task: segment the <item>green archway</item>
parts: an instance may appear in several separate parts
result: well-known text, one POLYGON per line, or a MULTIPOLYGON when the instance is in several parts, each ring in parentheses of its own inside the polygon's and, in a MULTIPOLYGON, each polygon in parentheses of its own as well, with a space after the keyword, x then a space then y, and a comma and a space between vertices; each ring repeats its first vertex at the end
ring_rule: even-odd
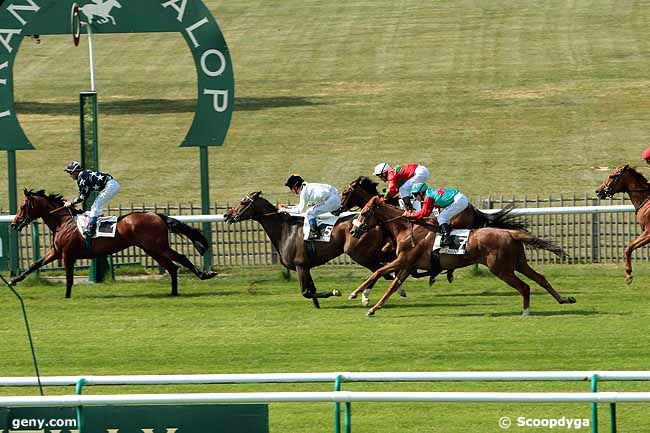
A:
POLYGON ((71 34, 71 13, 75 3, 79 8, 81 21, 88 23, 94 34, 125 33, 180 32, 191 50, 197 73, 197 103, 193 121, 180 147, 200 147, 202 175, 201 184, 204 213, 209 210, 209 197, 207 153, 208 146, 223 146, 234 108, 234 77, 232 63, 226 42, 212 14, 201 0, 0 0, 0 132, 0 150, 8 151, 9 207, 11 213, 17 212, 17 194, 15 156, 16 150, 33 150, 34 146, 24 132, 17 118, 14 106, 13 83, 13 69, 16 56, 25 35, 35 35, 71 34))

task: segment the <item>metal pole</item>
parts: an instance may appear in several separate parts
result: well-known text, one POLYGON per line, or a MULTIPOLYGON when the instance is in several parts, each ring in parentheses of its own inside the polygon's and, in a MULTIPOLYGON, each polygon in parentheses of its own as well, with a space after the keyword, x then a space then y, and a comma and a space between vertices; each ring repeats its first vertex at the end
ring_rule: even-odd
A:
MULTIPOLYGON (((335 401, 334 408, 334 433, 341 433, 340 408, 340 403, 335 401)), ((334 391, 340 391, 343 380, 342 375, 337 375, 335 379, 334 391)))
POLYGON ((88 35, 88 39, 89 59, 90 70, 91 90, 96 92, 95 82, 94 59, 94 54, 92 40, 92 32, 90 24, 86 23, 86 27, 88 35))
MULTIPOLYGON (((592 405, 592 433, 598 433, 598 410, 597 403, 593 402, 592 405)), ((597 392, 598 384, 598 375, 594 374, 591 379, 591 392, 597 392)))
MULTIPOLYGON (((8 182, 9 204, 9 209, 11 214, 14 215, 17 213, 17 185, 16 154, 15 150, 7 150, 8 170, 8 182)), ((10 265, 9 267, 11 276, 16 276, 20 273, 19 258, 19 253, 18 232, 14 230, 9 230, 9 251, 10 265)))
POLYGON ((351 402, 345 402, 345 433, 351 433, 351 402))
MULTIPOLYGON (((208 155, 208 146, 200 146, 200 160, 201 192, 201 203, 202 213, 207 216, 210 212, 209 174, 208 155)), ((212 258, 212 232, 210 223, 204 222, 202 225, 203 233, 207 240, 209 246, 208 250, 203 257, 204 261, 204 270, 209 271, 212 267, 213 262, 212 258)))
POLYGON ((615 433, 617 432, 616 409, 616 403, 611 403, 610 406, 610 427, 611 433, 615 433))
MULTIPOLYGON (((33 258, 33 262, 36 263, 40 258, 40 247, 39 236, 38 223, 34 222, 31 224, 32 232, 32 240, 33 258)), ((40 274, 40 267, 36 271, 36 275, 39 276, 40 274)))
MULTIPOLYGON (((78 405, 77 410, 77 432, 79 433, 83 433, 84 430, 83 425, 83 416, 82 411, 83 407, 78 405)), ((80 378, 77 382, 75 392, 78 396, 82 394, 83 387, 85 383, 85 379, 84 378, 80 378)))

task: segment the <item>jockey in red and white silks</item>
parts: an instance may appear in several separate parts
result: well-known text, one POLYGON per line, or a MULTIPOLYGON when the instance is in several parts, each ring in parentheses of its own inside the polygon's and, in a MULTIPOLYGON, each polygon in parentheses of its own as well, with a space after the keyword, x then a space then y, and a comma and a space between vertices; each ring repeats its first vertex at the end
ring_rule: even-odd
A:
POLYGON ((385 199, 390 199, 399 193, 401 198, 404 203, 400 202, 400 207, 412 207, 410 198, 412 186, 417 183, 422 183, 426 181, 430 175, 429 171, 425 166, 415 163, 399 165, 392 167, 386 163, 379 163, 374 170, 374 174, 384 181, 388 183, 388 188, 385 194, 385 199))

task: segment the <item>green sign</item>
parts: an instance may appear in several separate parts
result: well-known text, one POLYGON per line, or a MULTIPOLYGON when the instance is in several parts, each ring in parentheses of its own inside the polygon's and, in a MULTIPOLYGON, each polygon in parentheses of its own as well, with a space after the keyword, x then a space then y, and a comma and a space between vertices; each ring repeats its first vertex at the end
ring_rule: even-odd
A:
POLYGON ((8 229, 9 223, 0 223, 0 271, 9 271, 9 247, 10 245, 9 240, 8 229))
MULTIPOLYGON (((82 407, 82 433, 268 433, 268 406, 257 404, 222 404, 218 405, 180 405, 82 407)), ((68 407, 52 408, 0 408, 0 433, 17 433, 21 431, 32 433, 75 433, 79 430, 77 424, 77 409, 68 407)))
MULTIPOLYGON (((201 0, 6 0, 0 2, 0 132, 0 150, 30 150, 34 147, 21 128, 15 112, 13 94, 13 68, 17 52, 26 35, 72 34, 71 16, 75 4, 79 9, 79 20, 87 24, 94 34, 125 33, 176 32, 182 34, 191 51, 197 72, 198 82, 197 106, 192 124, 181 146, 188 147, 220 146, 224 143, 234 107, 234 83, 232 63, 226 42, 210 11, 201 0)), ((83 25, 80 33, 86 33, 83 25)))

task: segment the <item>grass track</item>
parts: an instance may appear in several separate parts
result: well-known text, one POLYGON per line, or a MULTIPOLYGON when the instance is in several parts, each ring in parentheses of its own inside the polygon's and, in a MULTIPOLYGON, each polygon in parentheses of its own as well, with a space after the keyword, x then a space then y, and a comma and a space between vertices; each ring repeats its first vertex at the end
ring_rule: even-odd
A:
MULTIPOLYGON (((230 46, 234 63, 237 94, 236 110, 225 148, 211 151, 212 200, 237 200, 242 193, 263 188, 273 199, 288 197, 282 183, 290 172, 306 173, 310 180, 329 182, 341 187, 382 160, 394 162, 420 161, 433 169, 433 183, 457 186, 469 195, 591 193, 606 174, 596 168, 640 161, 641 150, 648 144, 650 47, 647 32, 650 10, 644 1, 449 1, 430 2, 374 0, 322 2, 313 0, 251 1, 230 2, 207 0, 230 46)), ((100 36, 96 41, 102 167, 117 176, 123 186, 121 202, 199 201, 198 151, 177 147, 190 124, 196 84, 193 66, 185 42, 176 34, 100 36)), ((39 151, 18 153, 19 186, 45 187, 72 196, 75 188, 59 169, 78 153, 77 93, 88 86, 85 48, 75 49, 67 37, 47 37, 41 46, 25 41, 18 56, 15 81, 19 117, 39 151)), ((6 179, 0 176, 0 203, 5 203, 6 179)), ((5 172, 5 158, 0 158, 0 172, 5 172)))
MULTIPOLYGON (((577 296, 577 305, 558 305, 540 288, 534 289, 531 318, 521 319, 521 297, 494 277, 462 271, 452 286, 439 282, 430 290, 424 282, 407 282, 409 298, 395 298, 373 318, 367 318, 358 302, 337 298, 325 299, 319 312, 300 296, 296 281, 285 282, 277 269, 261 268, 228 272, 206 284, 186 277, 181 280, 181 297, 168 297, 168 279, 120 282, 96 286, 79 284, 70 301, 63 300, 64 285, 30 281, 21 288, 28 307, 43 375, 249 372, 534 370, 647 369, 650 341, 647 334, 650 294, 643 288, 650 277, 650 266, 637 264, 635 287, 625 287, 620 266, 541 267, 549 280, 562 294, 577 296)), ((354 432, 494 432, 500 416, 589 418, 588 405, 493 405, 354 404, 354 432)), ((1 375, 31 375, 31 365, 17 301, 6 291, 0 295, 0 313, 6 325, 0 329, 3 353, 0 363, 1 375)), ((330 432, 331 413, 329 404, 281 404, 271 406, 272 432, 330 432)), ((437 384, 347 384, 347 390, 588 390, 588 383, 516 384, 437 384)), ((228 386, 128 387, 128 391, 331 390, 332 384, 314 385, 252 385, 228 386)), ((366 271, 344 268, 321 268, 315 281, 321 289, 340 288, 347 294, 363 277, 366 271)), ((619 406, 620 432, 647 432, 650 416, 646 405, 623 404, 619 406)), ((647 384, 604 383, 603 390, 647 390, 647 384)), ((32 392, 36 390, 2 389, 3 394, 32 392)), ((88 392, 110 392, 118 389, 100 388, 88 392)), ((60 393, 65 390, 52 388, 47 393, 60 393)))

